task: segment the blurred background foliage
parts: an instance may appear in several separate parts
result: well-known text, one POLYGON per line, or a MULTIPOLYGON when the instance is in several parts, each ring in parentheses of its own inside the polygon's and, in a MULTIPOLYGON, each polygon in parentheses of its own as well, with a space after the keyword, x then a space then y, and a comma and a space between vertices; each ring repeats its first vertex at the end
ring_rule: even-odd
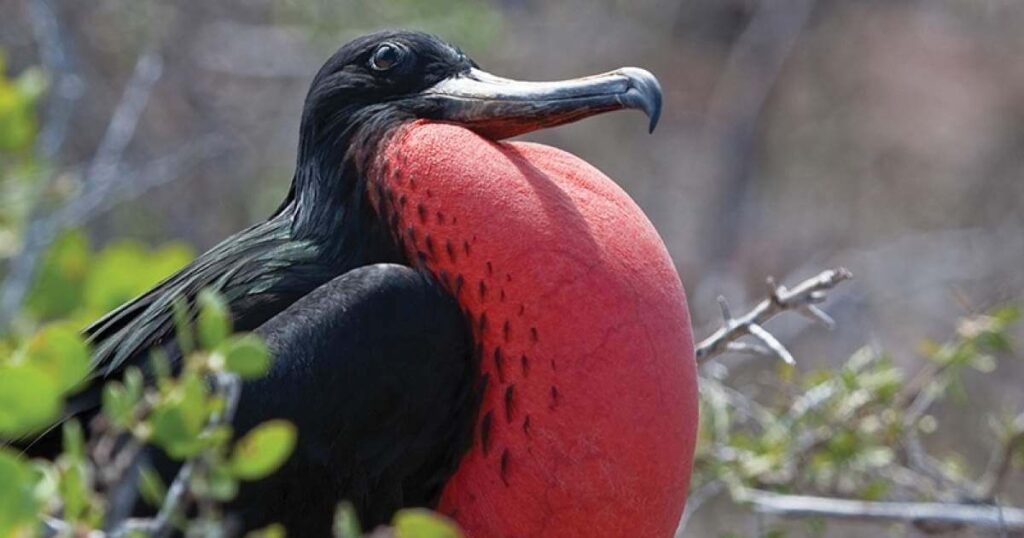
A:
MULTIPOLYGON (((983 505, 1007 501, 1024 465, 1024 413, 1020 409, 976 410, 984 425, 993 454, 986 460, 953 448, 934 458, 923 443, 954 434, 942 408, 970 409, 976 397, 965 383, 974 376, 989 376, 1001 361, 1020 362, 1010 336, 1016 330, 1021 313, 1017 307, 1000 307, 989 313, 961 319, 948 342, 921 341, 918 354, 927 364, 914 373, 898 366, 886 350, 866 345, 835 368, 800 370, 782 363, 773 378, 741 391, 731 387, 727 370, 711 371, 701 381, 702 420, 686 524, 697 537, 709 523, 691 518, 704 502, 727 490, 735 501, 755 503, 772 492, 869 501, 901 501, 983 505)), ((753 534, 760 536, 843 536, 843 526, 826 517, 808 518, 801 524, 759 520, 753 534)), ((889 534, 902 537, 908 534, 971 536, 978 530, 970 526, 917 524, 911 521, 892 526, 889 534)), ((713 523, 714 532, 732 536, 749 535, 749 523, 741 518, 723 518, 713 523)), ((865 526, 844 529, 855 536, 877 535, 880 529, 865 526)), ((1015 535, 997 526, 979 535, 1015 535)))
POLYGON ((26 298, 24 314, 36 322, 63 319, 71 320, 81 329, 104 314, 152 287, 163 279, 184 266, 195 257, 194 249, 185 243, 172 241, 151 248, 141 241, 128 239, 115 240, 97 251, 92 245, 87 235, 80 230, 70 230, 60 235, 48 249, 39 266, 32 286, 26 298))
MULTIPOLYGON (((5 369, 29 356, 76 356, 73 331, 150 286, 226 236, 268 215, 285 195, 291 175, 302 99, 311 76, 334 48, 355 35, 390 26, 439 32, 496 74, 527 79, 566 78, 636 64, 656 72, 666 93, 663 119, 655 136, 645 136, 641 119, 620 113, 528 136, 581 155, 621 183, 661 231, 686 284, 698 335, 706 335, 718 321, 714 297, 723 293, 737 306, 760 298, 765 274, 790 283, 828 265, 847 265, 858 279, 833 293, 828 308, 841 327, 832 333, 812 330, 800 317, 778 319, 770 328, 799 358, 798 371, 780 370, 765 361, 731 357, 722 385, 743 394, 778 418, 808 388, 861 371, 821 416, 832 419, 853 393, 882 417, 896 385, 928 372, 943 348, 965 342, 961 320, 995 319, 998 306, 1020 300, 1024 289, 1024 71, 1020 67, 1024 3, 1013 0, 576 0, 410 1, 186 0, 0 0, 0 296, 5 369), (81 204, 105 165, 118 173, 102 204, 81 204), (136 117, 123 113, 132 87, 145 92, 136 117), (119 151, 103 151, 111 130, 126 135, 119 151), (128 130, 111 129, 117 116, 130 119, 128 130)), ((993 444, 990 420, 1024 409, 1024 367, 1019 360, 980 360, 945 384, 932 411, 942 426, 922 439, 951 472, 976 477, 993 444)), ((773 455, 791 432, 775 422, 764 428, 732 416, 718 438, 705 431, 703 450, 712 451, 717 440, 751 458, 699 460, 698 481, 712 474, 739 477, 730 484, 766 486, 779 467, 773 455)), ((839 457, 865 471, 888 458, 882 425, 853 421, 849 427, 874 429, 869 437, 843 431, 811 456, 809 469, 830 469, 839 457)), ((753 525, 721 498, 703 509, 689 527, 697 537, 753 525)), ((861 473, 841 491, 869 498, 890 493, 861 473)), ((829 536, 876 535, 877 526, 830 525, 829 536)), ((1007 504, 1024 504, 1024 484, 1013 479, 1003 495, 1007 504)), ((1001 328, 1008 340, 1021 339, 1020 323, 1001 328)), ((719 425, 720 411, 706 411, 705 429, 719 425)), ((18 509, 0 498, 0 510, 18 509)), ((0 459, 0 475, 13 468, 0 459)), ((704 407, 716 402, 712 388, 704 407)))
POLYGON ((28 182, 24 178, 31 176, 35 170, 35 159, 32 151, 38 129, 37 101, 45 90, 46 84, 45 74, 38 68, 32 67, 24 69, 15 77, 9 73, 5 51, 0 48, 0 167, 0 196, 0 252, 8 257, 17 252, 17 238, 20 231, 20 223, 26 216, 27 206, 24 202, 28 193, 28 182))

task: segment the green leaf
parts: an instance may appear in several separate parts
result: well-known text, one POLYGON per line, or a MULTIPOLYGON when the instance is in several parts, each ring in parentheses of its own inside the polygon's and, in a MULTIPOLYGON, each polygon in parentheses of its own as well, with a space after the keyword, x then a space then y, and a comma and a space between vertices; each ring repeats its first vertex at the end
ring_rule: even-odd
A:
POLYGON ((261 339, 256 334, 244 334, 232 338, 217 350, 218 354, 222 356, 227 370, 237 374, 243 379, 249 380, 261 377, 265 375, 270 365, 270 356, 269 351, 261 339))
POLYGON ((26 364, 0 365, 0 437, 19 438, 50 425, 58 418, 61 404, 61 396, 58 384, 48 375, 36 367, 26 364))
POLYGON ((209 417, 209 401, 207 388, 198 375, 192 374, 184 377, 155 408, 149 420, 152 430, 152 441, 166 451, 174 459, 184 459, 196 455, 204 447, 204 441, 199 437, 209 417))
POLYGON ((167 355, 163 350, 158 348, 153 350, 151 353, 149 362, 151 371, 159 383, 168 381, 171 376, 171 370, 170 361, 167 355))
POLYGON ((245 535, 245 538, 286 538, 286 530, 282 525, 275 523, 263 528, 251 531, 245 535))
POLYGON ((156 507, 161 506, 166 496, 167 488, 164 482, 158 473, 151 467, 147 465, 142 465, 139 470, 138 483, 138 491, 145 502, 151 506, 156 507))
POLYGON ((56 498, 59 494, 58 486, 59 480, 58 472, 52 462, 41 460, 35 460, 30 462, 31 470, 34 474, 33 496, 38 506, 43 506, 52 499, 56 498))
POLYGON ((17 79, 12 82, 2 71, 4 67, 0 62, 0 150, 13 152, 26 151, 31 145, 38 131, 35 111, 34 107, 35 101, 41 91, 38 74, 39 70, 27 70, 17 79))
POLYGON ((143 396, 144 388, 144 380, 143 375, 137 367, 128 367, 125 372, 123 383, 112 381, 106 383, 103 387, 101 403, 101 410, 114 427, 120 430, 131 428, 136 418, 136 409, 143 396))
POLYGON ((461 538, 462 534, 454 522, 440 515, 424 509, 404 509, 397 512, 393 519, 394 534, 396 538, 461 538))
POLYGON ((208 493, 211 498, 218 501, 226 502, 234 499, 238 492, 238 481, 225 466, 217 466, 212 469, 208 477, 208 493))
POLYGON ((870 501, 879 501, 884 500, 890 489, 889 483, 881 480, 874 480, 865 485, 861 490, 860 495, 862 499, 870 501))
POLYGON ((87 468, 84 462, 63 455, 57 460, 60 471, 59 483, 58 487, 63 505, 63 518, 70 521, 78 521, 84 519, 90 503, 90 488, 87 468))
POLYGON ((197 326, 199 342, 204 349, 213 349, 224 341, 230 333, 232 328, 231 318, 227 304, 220 295, 208 289, 204 289, 199 294, 197 300, 199 307, 199 312, 197 320, 197 326))
POLYGON ((187 355, 192 353, 195 349, 195 344, 193 330, 191 322, 191 315, 188 307, 183 299, 177 298, 172 304, 172 310, 178 344, 183 354, 187 355))
POLYGON ((145 386, 144 377, 141 370, 138 367, 132 366, 126 369, 123 379, 124 386, 127 393, 134 403, 142 398, 145 386))
POLYGON ((271 420, 261 424, 249 432, 236 443, 229 462, 230 468, 235 476, 244 480, 258 480, 270 474, 276 470, 284 463, 291 453, 294 447, 296 439, 296 428, 290 423, 283 420, 271 420))
POLYGON ((77 419, 71 419, 62 424, 63 453, 76 460, 84 460, 85 456, 85 444, 83 432, 80 424, 77 419))
POLYGON ((827 449, 836 462, 845 462, 856 456, 859 446, 858 439, 854 433, 847 431, 840 431, 831 437, 826 444, 827 449))
POLYGON ((49 246, 40 267, 37 272, 25 302, 26 309, 38 318, 49 319, 68 316, 82 303, 84 287, 83 283, 88 271, 91 253, 88 239, 84 233, 79 230, 72 230, 63 233, 49 246))
POLYGON ((168 276, 183 267, 194 257, 189 248, 179 244, 171 244, 155 250, 148 249, 141 242, 125 240, 112 243, 96 255, 85 280, 84 299, 86 306, 95 311, 106 312, 143 293, 168 276))
POLYGON ((333 534, 334 538, 360 538, 362 535, 362 530, 354 506, 349 502, 346 501, 339 504, 336 509, 333 525, 333 534))
POLYGON ((1000 307, 993 310, 990 315, 996 319, 998 323, 1002 324, 1004 326, 1011 325, 1020 319, 1021 315, 1021 311, 1019 307, 1015 305, 1009 305, 1000 307))
POLYGON ((117 428, 122 430, 128 427, 132 417, 134 407, 126 389, 122 384, 115 381, 112 381, 105 384, 102 391, 101 408, 103 415, 117 428))
POLYGON ((14 536, 18 530, 25 528, 34 523, 38 507, 34 492, 34 475, 28 463, 7 449, 0 447, 0 536, 14 536))
POLYGON ((87 344, 76 329, 67 324, 52 324, 39 331, 30 339, 25 354, 25 360, 46 373, 57 382, 60 392, 70 392, 81 383, 90 372, 90 352, 87 344))
POLYGON ((23 96, 32 101, 36 100, 46 89, 48 85, 48 80, 45 72, 41 69, 37 67, 31 67, 24 70, 15 81, 15 85, 23 96))

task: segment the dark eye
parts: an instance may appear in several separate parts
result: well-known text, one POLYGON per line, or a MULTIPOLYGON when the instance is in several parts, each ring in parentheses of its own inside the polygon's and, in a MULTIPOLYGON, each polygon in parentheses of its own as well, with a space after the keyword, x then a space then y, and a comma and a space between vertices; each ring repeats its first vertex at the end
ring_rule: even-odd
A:
POLYGON ((405 54, 404 50, 398 46, 390 43, 384 43, 375 50, 370 60, 370 67, 377 71, 387 71, 391 69, 401 62, 405 54))

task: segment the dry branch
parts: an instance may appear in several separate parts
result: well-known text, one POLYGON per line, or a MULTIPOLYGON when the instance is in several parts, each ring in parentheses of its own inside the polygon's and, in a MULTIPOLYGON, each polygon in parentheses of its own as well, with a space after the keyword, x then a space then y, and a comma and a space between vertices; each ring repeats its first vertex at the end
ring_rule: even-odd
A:
POLYGON ((976 504, 893 502, 862 501, 824 497, 780 494, 757 490, 746 490, 738 496, 738 500, 750 504, 757 513, 793 518, 818 517, 866 521, 909 523, 920 529, 947 529, 952 526, 966 526, 1007 531, 1024 530, 1024 509, 976 504))
POLYGON ((794 362, 792 355, 782 344, 763 327, 766 322, 781 312, 793 310, 825 325, 830 328, 834 326, 834 321, 816 305, 824 301, 827 292, 841 282, 852 278, 852 274, 844 267, 824 271, 818 275, 802 282, 792 289, 774 283, 774 279, 768 278, 769 296, 743 316, 734 319, 724 298, 718 298, 724 321, 724 325, 696 346, 696 358, 699 363, 703 363, 727 351, 744 352, 775 356, 790 364, 794 362), (737 341, 744 336, 751 336, 758 340, 757 344, 746 343, 737 341))
POLYGON ((46 104, 45 121, 41 128, 37 139, 36 150, 38 157, 45 162, 55 157, 64 143, 76 103, 84 93, 84 83, 74 67, 73 56, 52 0, 34 0, 27 5, 29 18, 35 39, 39 46, 41 63, 51 79, 51 89, 46 104))

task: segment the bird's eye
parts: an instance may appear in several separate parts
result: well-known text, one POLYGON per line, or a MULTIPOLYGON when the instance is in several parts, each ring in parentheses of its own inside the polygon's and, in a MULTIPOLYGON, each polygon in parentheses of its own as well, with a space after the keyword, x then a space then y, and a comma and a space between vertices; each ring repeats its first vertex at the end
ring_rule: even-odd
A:
POLYGON ((370 67, 374 70, 383 72, 391 69, 401 62, 404 56, 404 51, 399 46, 389 43, 384 43, 377 48, 370 60, 370 67))

